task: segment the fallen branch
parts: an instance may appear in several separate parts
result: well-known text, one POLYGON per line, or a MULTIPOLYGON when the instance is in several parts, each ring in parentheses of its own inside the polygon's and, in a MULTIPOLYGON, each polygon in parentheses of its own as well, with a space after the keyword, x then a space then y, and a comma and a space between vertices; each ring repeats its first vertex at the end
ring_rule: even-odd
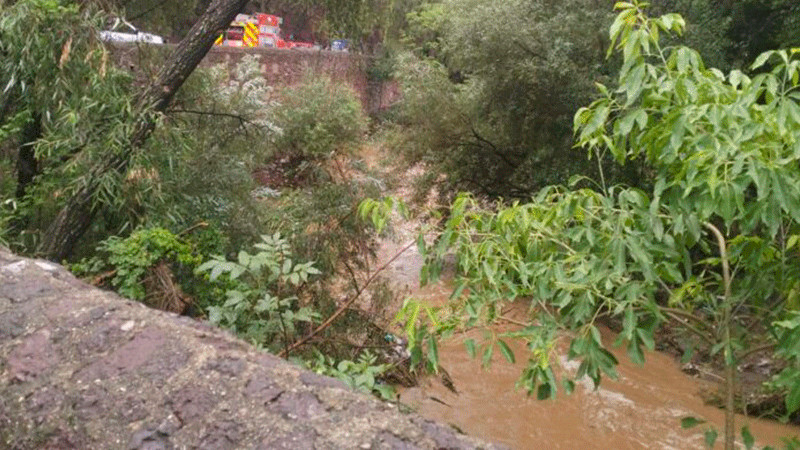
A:
POLYGON ((282 351, 278 356, 286 358, 290 352, 305 344, 320 332, 328 327, 350 306, 358 299, 361 294, 376 278, 380 273, 384 270, 417 241, 412 241, 406 245, 389 260, 375 271, 366 281, 362 287, 356 289, 355 295, 346 301, 327 319, 308 335, 282 351))

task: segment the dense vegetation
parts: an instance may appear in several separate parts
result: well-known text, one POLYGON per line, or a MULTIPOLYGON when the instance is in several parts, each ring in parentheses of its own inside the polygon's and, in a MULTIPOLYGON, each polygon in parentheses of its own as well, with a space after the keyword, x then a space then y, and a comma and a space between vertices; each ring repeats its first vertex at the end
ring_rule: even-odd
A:
MULTIPOLYGON (((561 2, 521 1, 446 0, 422 3, 408 15, 408 24, 403 39, 414 56, 404 55, 398 69, 404 84, 404 104, 397 121, 404 128, 395 145, 406 154, 410 162, 424 161, 438 172, 446 174, 445 187, 451 190, 465 189, 494 197, 526 199, 540 188, 550 184, 564 184, 574 173, 598 178, 597 165, 571 149, 573 144, 572 117, 578 107, 591 101, 595 81, 612 85, 621 61, 617 56, 607 59, 604 53, 609 44, 606 31, 612 22, 611 3, 575 0, 561 2)), ((756 5, 773 19, 767 26, 748 14, 742 2, 689 1, 655 0, 654 11, 683 13, 688 20, 686 37, 670 38, 699 50, 709 65, 724 69, 750 64, 755 49, 800 45, 800 32, 782 12, 798 10, 794 2, 748 2, 754 9, 756 5), (739 27, 764 26, 762 32, 744 35, 739 27)), ((609 158, 601 161, 607 178, 644 188, 649 179, 638 159, 620 167, 609 158)))
MULTIPOLYGON (((258 346, 275 351, 283 350, 336 308, 329 280, 365 268, 371 251, 367 227, 353 213, 361 198, 378 194, 375 183, 351 170, 354 152, 365 135, 367 122, 356 94, 347 86, 319 76, 278 91, 267 85, 255 57, 244 58, 232 71, 223 66, 195 70, 162 114, 153 115, 136 100, 164 63, 164 53, 154 48, 140 49, 134 71, 117 67, 115 51, 97 39, 112 12, 95 5, 42 0, 9 3, 0 17, 0 78, 4 87, 0 127, 3 208, 0 212, 0 242, 23 254, 47 254, 41 243, 73 194, 94 183, 90 226, 65 256, 74 271, 92 282, 160 308, 200 316, 233 330, 258 346), (148 117, 155 117, 150 137, 133 145, 131 134, 148 117), (109 156, 126 155, 116 170, 98 171, 109 156)), ((337 360, 358 360, 357 347, 326 345, 324 338, 318 346, 337 360)), ((351 313, 344 328, 368 329, 351 313)), ((363 365, 354 364, 339 375, 360 374, 363 365)), ((382 342, 383 334, 374 326, 368 335, 382 342)), ((311 358, 314 351, 302 349, 311 358)))
MULTIPOLYGON (((485 342, 467 341, 468 351, 488 362, 495 347, 510 361, 516 359, 503 339, 523 338, 531 351, 520 383, 540 398, 553 397, 559 385, 571 392, 575 379, 588 375, 597 385, 603 375, 615 377, 617 361, 600 338, 597 321, 620 324, 619 345, 625 345, 632 361, 644 362, 644 346, 652 350, 663 324, 684 329, 688 340, 686 358, 699 349, 725 368, 726 447, 733 448, 737 367, 747 356, 764 351, 784 361, 768 387, 785 391, 785 415, 800 409, 798 374, 797 251, 800 211, 800 153, 800 61, 798 49, 763 52, 745 72, 735 69, 727 73, 706 66, 699 52, 678 44, 674 37, 685 31, 685 19, 674 13, 650 19, 639 2, 618 2, 619 13, 610 26, 608 56, 621 55, 616 83, 596 83, 597 99, 573 114, 577 144, 597 163, 597 170, 588 181, 581 171, 567 170, 572 176, 568 185, 545 187, 524 203, 500 204, 488 209, 469 195, 460 195, 450 208, 436 243, 430 249, 420 242, 430 259, 422 274, 435 279, 446 253, 457 252, 457 285, 448 314, 436 314, 414 302, 407 303, 402 314, 419 355, 426 348, 429 362, 436 367, 436 339, 466 327, 485 326, 498 320, 504 304, 519 298, 531 298, 529 327, 499 336, 493 332, 485 342), (576 373, 558 381, 549 361, 558 340, 569 341, 569 356, 582 362, 576 373), (608 168, 609 163, 624 167, 636 166, 640 178, 633 183, 608 168)), ((474 176, 483 177, 489 162, 471 166, 474 176)), ((714 445, 716 430, 706 431, 707 443, 714 445)), ((746 427, 740 431, 746 443, 753 441, 746 427)), ((445 168, 449 176, 460 177, 459 172, 445 168)), ((686 426, 698 423, 687 418, 686 426)))
POLYGON ((433 187, 453 203, 444 212, 436 243, 418 242, 428 258, 422 278, 435 280, 446 254, 457 254, 457 288, 448 314, 409 299, 398 317, 406 326, 412 361, 437 369, 437 340, 464 327, 492 325, 507 300, 530 298, 530 327, 466 346, 489 362, 495 349, 513 361, 506 339, 525 339, 530 351, 521 384, 543 399, 574 387, 574 378, 557 380, 549 361, 556 341, 570 335, 569 356, 582 361, 575 378, 614 376, 616 361, 599 337, 599 320, 620 329, 619 342, 638 363, 666 329, 678 330, 688 358, 699 353, 725 373, 726 444, 733 445, 735 399, 737 364, 759 352, 781 362, 767 387, 785 401, 779 413, 788 417, 800 408, 800 279, 798 253, 800 242, 800 6, 790 0, 656 0, 649 8, 642 2, 612 2, 523 0, 326 0, 241 2, 248 11, 267 10, 284 15, 309 40, 347 37, 370 58, 369 81, 397 80, 403 99, 378 117, 366 118, 354 91, 336 81, 311 75, 299 85, 277 89, 267 86, 255 59, 245 58, 234 68, 197 69, 170 94, 151 100, 171 60, 155 49, 142 49, 136 69, 120 68, 98 34, 115 15, 125 15, 142 28, 179 40, 195 32, 214 6, 234 4, 223 0, 191 2, 0 0, 0 242, 21 253, 67 259, 76 274, 159 308, 198 316, 230 329, 267 351, 298 356, 314 370, 343 378, 353 386, 391 397, 379 378, 392 368, 383 354, 359 351, 383 343, 384 331, 349 305, 365 290, 374 237, 361 218, 370 217, 382 229, 394 201, 361 201, 379 195, 378 185, 358 162, 357 151, 368 136, 426 172, 417 185, 421 194, 433 187), (52 229, 77 196, 85 202, 86 226, 63 251, 49 252, 52 229))

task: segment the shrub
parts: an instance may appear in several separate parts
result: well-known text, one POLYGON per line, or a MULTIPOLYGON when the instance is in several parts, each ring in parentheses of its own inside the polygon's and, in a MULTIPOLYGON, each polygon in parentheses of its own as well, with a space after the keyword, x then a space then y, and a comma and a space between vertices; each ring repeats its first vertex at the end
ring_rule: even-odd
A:
POLYGON ((193 271, 202 261, 202 257, 191 243, 163 228, 143 228, 135 231, 126 238, 113 236, 101 242, 98 246, 96 255, 73 265, 69 268, 78 275, 86 277, 95 277, 96 282, 112 288, 124 297, 140 301, 160 309, 181 313, 194 301, 184 294, 180 286, 201 283, 200 279, 189 280, 193 271))
POLYGON ((337 378, 353 389, 368 393, 373 393, 385 400, 395 400, 396 394, 394 387, 381 381, 381 377, 385 375, 391 368, 392 364, 377 364, 378 357, 367 350, 359 355, 356 361, 348 360, 342 360, 337 363, 335 359, 318 352, 314 354, 313 358, 305 363, 307 368, 319 374, 337 378))
POLYGON ((233 285, 225 291, 225 302, 208 308, 209 320, 213 323, 229 329, 258 346, 276 352, 292 343, 296 336, 298 323, 309 323, 319 318, 318 314, 309 307, 301 305, 297 295, 311 276, 320 274, 312 262, 299 263, 292 258, 288 242, 277 233, 271 236, 262 236, 261 241, 255 245, 256 253, 241 251, 233 262, 217 256, 197 267, 198 272, 208 272, 212 281, 223 277, 233 285))
POLYGON ((281 130, 274 140, 275 154, 315 161, 324 160, 338 154, 349 154, 366 130, 366 120, 357 96, 349 86, 334 82, 326 77, 307 77, 304 82, 281 93, 279 107, 273 110, 275 123, 281 130))

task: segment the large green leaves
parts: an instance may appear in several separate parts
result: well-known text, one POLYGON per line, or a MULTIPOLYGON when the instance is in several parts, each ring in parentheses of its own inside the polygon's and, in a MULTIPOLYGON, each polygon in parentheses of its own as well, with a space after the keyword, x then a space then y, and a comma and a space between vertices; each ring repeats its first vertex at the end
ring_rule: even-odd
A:
MULTIPOLYGON (((749 327, 764 329, 798 303, 798 254, 790 250, 800 225, 800 111, 798 104, 798 55, 776 50, 758 58, 753 68, 762 72, 750 77, 737 70, 728 75, 706 67, 696 51, 683 47, 661 47, 660 32, 681 32, 685 24, 679 16, 646 17, 639 1, 617 3, 620 13, 611 30, 612 43, 624 56, 616 91, 598 84, 598 99, 574 115, 577 144, 595 155, 610 152, 621 165, 643 160, 652 179, 651 191, 601 185, 600 190, 551 187, 543 189, 529 202, 483 208, 469 196, 459 196, 453 205, 438 242, 427 250, 432 265, 452 250, 457 254, 458 276, 455 284, 469 294, 452 297, 453 306, 463 326, 486 325, 498 320, 506 302, 520 298, 530 299, 533 325, 511 335, 527 340, 531 356, 519 384, 543 398, 553 396, 557 385, 549 358, 558 329, 569 331, 569 357, 581 361, 576 376, 588 376, 597 384, 603 375, 615 375, 616 360, 594 324, 601 313, 617 318, 623 325, 616 344, 624 345, 631 360, 643 363, 646 349, 654 349, 654 330, 666 319, 690 332, 713 354, 722 350, 729 365, 749 347, 771 341, 770 335, 735 334, 749 327), (734 321, 748 326, 731 327, 734 321)), ((795 363, 800 353, 788 327, 779 343, 785 358, 795 363)), ((800 407, 800 389, 788 388, 787 409, 800 407)), ((792 386, 798 371, 789 369, 777 383, 782 387, 792 386)), ((484 359, 490 359, 494 344, 483 347, 484 359)), ((472 342, 467 346, 471 354, 479 353, 472 342)))

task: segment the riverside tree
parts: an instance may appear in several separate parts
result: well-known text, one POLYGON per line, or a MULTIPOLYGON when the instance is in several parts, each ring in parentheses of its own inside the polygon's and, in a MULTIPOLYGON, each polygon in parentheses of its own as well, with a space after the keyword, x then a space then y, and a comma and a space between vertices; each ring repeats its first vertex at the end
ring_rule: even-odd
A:
POLYGON ((69 2, 38 0, 23 0, 12 4, 1 23, 2 42, 0 49, 4 56, 1 75, 4 92, 0 126, 8 126, 6 134, 22 130, 18 169, 18 194, 22 195, 37 174, 38 161, 32 146, 41 136, 41 129, 52 121, 54 126, 65 125, 79 129, 83 140, 66 144, 60 159, 53 163, 59 166, 80 160, 86 148, 95 151, 85 172, 58 194, 66 199, 43 235, 38 247, 39 253, 53 260, 62 260, 71 254, 78 240, 85 233, 104 204, 113 201, 118 180, 124 175, 133 155, 141 149, 175 94, 212 46, 219 31, 225 28, 245 4, 245 0, 214 0, 164 63, 155 79, 130 98, 108 85, 105 79, 109 56, 100 48, 91 32, 94 27, 86 20, 87 10, 69 2), (113 98, 98 98, 90 88, 83 96, 70 94, 73 87, 83 88, 79 75, 71 71, 75 65, 80 67, 91 87, 108 89, 113 98), (83 116, 80 103, 97 110, 96 122, 80 123, 78 119, 83 116), (54 26, 27 40, 32 22, 37 21, 54 26), (73 53, 73 46, 83 52, 73 53))
MULTIPOLYGON (((559 383, 570 392, 577 377, 589 376, 597 386, 603 375, 614 377, 617 362, 602 339, 596 322, 604 316, 622 323, 617 345, 624 345, 632 361, 644 362, 644 348, 654 349, 657 329, 667 322, 683 330, 724 366, 725 448, 733 448, 736 433, 734 421, 737 364, 753 352, 766 352, 785 361, 785 368, 772 382, 784 391, 787 414, 800 408, 800 194, 800 54, 782 49, 761 54, 751 66, 752 76, 735 69, 727 74, 705 66, 697 51, 683 46, 662 46, 662 35, 683 32, 686 23, 677 13, 648 18, 643 1, 617 2, 618 15, 611 26, 609 55, 619 51, 623 59, 615 90, 597 83, 599 98, 574 114, 575 144, 600 161, 608 155, 621 165, 642 161, 653 181, 649 190, 607 184, 601 166, 595 188, 547 187, 527 203, 515 203, 487 211, 466 194, 455 200, 437 243, 426 249, 429 259, 422 278, 435 278, 445 252, 456 251, 458 272, 452 306, 456 313, 433 319, 434 334, 419 334, 420 306, 410 302, 402 315, 419 348, 427 345, 435 360, 435 337, 465 326, 486 325, 498 319, 504 303, 519 298, 531 298, 531 326, 503 335, 490 334, 485 342, 466 341, 468 350, 489 360, 495 347, 512 361, 515 357, 502 339, 525 338, 530 352, 520 383, 543 399, 554 396, 559 383), (558 381, 550 363, 557 340, 569 340, 569 358, 581 361, 577 372, 558 381)), ((740 431, 746 445, 752 445, 752 437, 746 427, 740 431)), ((712 446, 717 432, 707 429, 706 440, 712 446)))
POLYGON ((501 197, 524 198, 547 184, 564 182, 572 173, 591 173, 595 167, 586 163, 584 158, 569 152, 571 137, 571 117, 575 110, 591 98, 593 80, 606 77, 611 71, 603 59, 604 37, 602 31, 613 19, 606 8, 596 2, 584 0, 557 2, 513 0, 500 2, 488 0, 446 0, 441 2, 425 2, 409 14, 406 41, 424 62, 404 61, 398 65, 405 82, 403 112, 400 122, 410 130, 402 148, 410 160, 424 160, 431 169, 446 174, 450 187, 501 197))

